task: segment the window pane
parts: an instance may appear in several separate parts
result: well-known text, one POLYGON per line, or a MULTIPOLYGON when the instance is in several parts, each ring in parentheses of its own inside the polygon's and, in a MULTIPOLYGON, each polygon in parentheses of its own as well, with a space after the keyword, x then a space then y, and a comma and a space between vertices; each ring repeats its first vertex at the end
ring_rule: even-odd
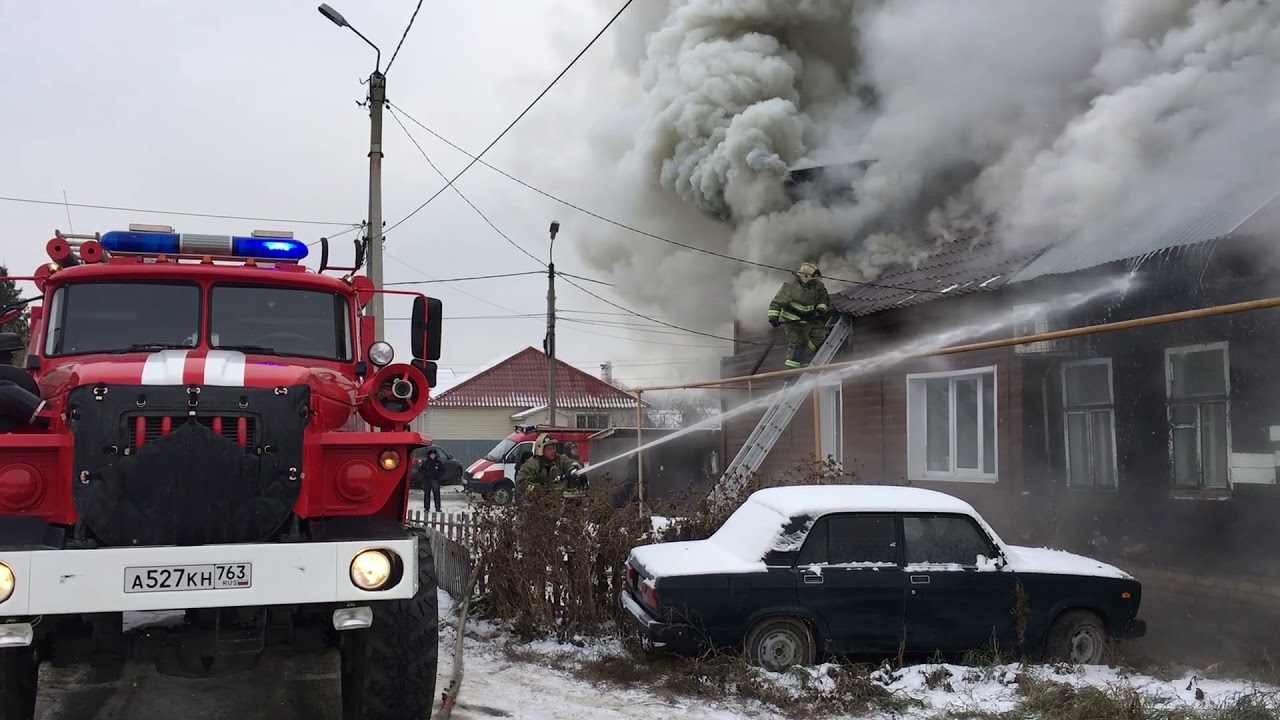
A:
POLYGON ((1197 436, 1195 427, 1185 428, 1175 427, 1172 432, 1175 484, 1181 487, 1195 487, 1199 485, 1199 474, 1197 452, 1197 436))
POLYGON ((60 328, 50 336, 48 347, 50 355, 73 354, 126 350, 136 345, 158 344, 179 347, 195 347, 199 342, 201 291, 196 285, 145 283, 87 283, 69 285, 59 291, 60 328))
POLYGON ((995 390, 995 374, 982 375, 982 412, 983 416, 982 431, 983 453, 983 472, 987 474, 996 474, 996 421, 994 388, 995 390))
POLYGON ((1170 407, 1170 414, 1171 420, 1174 425, 1190 426, 1193 427, 1197 424, 1198 418, 1198 411, 1196 405, 1176 405, 1170 407))
POLYGON ((1226 409, 1225 403, 1212 403, 1201 406, 1201 437, 1202 447, 1201 454, 1204 477, 1204 486, 1212 488, 1228 488, 1228 467, 1226 409))
POLYGON ((926 380, 926 433, 927 467, 930 471, 951 471, 950 436, 950 380, 945 378, 926 380))
POLYGON ((1116 475, 1112 439, 1113 414, 1111 410, 1096 410, 1089 413, 1091 442, 1090 451, 1092 462, 1094 484, 1100 487, 1116 487, 1116 475))
POLYGON ((1093 485, 1090 473, 1088 419, 1087 414, 1081 412, 1067 413, 1067 436, 1069 464, 1068 468, 1069 476, 1068 482, 1072 486, 1086 487, 1093 485))
POLYGON ((828 518, 828 561, 832 564, 861 563, 897 564, 896 530, 894 519, 890 517, 872 517, 838 516, 828 518))
POLYGON ((990 544, 985 537, 969 519, 953 517, 906 517, 904 521, 905 546, 907 563, 956 564, 976 567, 978 555, 990 558, 993 554, 990 544))
POLYGON ((978 389, 979 379, 975 377, 955 380, 956 406, 956 469, 978 470, 979 439, 978 420, 978 389))
POLYGON ((1183 353, 1175 353, 1170 356, 1171 382, 1171 398, 1183 398, 1226 394, 1226 387, 1224 369, 1225 355, 1221 349, 1183 353))
POLYGON ((329 292, 273 287, 214 286, 210 301, 210 331, 213 347, 259 346, 287 355, 343 360, 350 358, 346 305, 339 295, 329 292))
POLYGON ((828 562, 828 518, 822 518, 817 521, 810 530, 806 538, 803 546, 797 558, 797 565, 822 564, 828 562))
POLYGON ((1066 384, 1066 401, 1068 406, 1093 405, 1107 405, 1111 403, 1110 380, 1109 367, 1105 364, 1094 363, 1082 365, 1070 366, 1063 370, 1066 384))

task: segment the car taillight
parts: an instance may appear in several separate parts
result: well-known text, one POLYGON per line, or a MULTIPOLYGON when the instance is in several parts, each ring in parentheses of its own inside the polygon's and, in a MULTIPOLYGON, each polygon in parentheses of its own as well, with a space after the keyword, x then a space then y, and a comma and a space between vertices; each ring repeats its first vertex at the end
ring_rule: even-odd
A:
POLYGON ((637 571, 628 562, 625 563, 626 579, 627 585, 634 587, 636 583, 637 571))
POLYGON ((648 579, 645 579, 640 582, 639 588, 641 592, 642 598, 647 605, 654 610, 658 609, 658 594, 654 583, 648 579))

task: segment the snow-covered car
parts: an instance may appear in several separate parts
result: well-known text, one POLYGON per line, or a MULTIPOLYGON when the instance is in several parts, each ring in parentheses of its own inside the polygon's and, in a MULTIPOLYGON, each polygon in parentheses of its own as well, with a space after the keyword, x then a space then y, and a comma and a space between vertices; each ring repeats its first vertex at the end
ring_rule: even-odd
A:
POLYGON ((621 603, 639 634, 649 642, 689 651, 704 647, 744 647, 750 660, 772 671, 814 663, 820 654, 958 653, 992 646, 1086 664, 1101 663, 1109 641, 1145 636, 1146 622, 1137 618, 1141 597, 1141 583, 1116 567, 1068 552, 1006 545, 969 503, 941 492, 905 486, 837 485, 778 487, 755 492, 707 540, 653 544, 632 549, 621 603))

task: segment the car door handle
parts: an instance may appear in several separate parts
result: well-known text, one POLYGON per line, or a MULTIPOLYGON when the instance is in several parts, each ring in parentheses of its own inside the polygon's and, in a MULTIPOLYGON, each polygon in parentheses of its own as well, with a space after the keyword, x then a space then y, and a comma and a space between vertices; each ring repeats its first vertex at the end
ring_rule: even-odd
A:
POLYGON ((930 577, 926 575, 911 575, 910 580, 911 584, 916 585, 920 585, 929 584, 930 580, 930 577))
POLYGON ((811 574, 807 573, 803 575, 803 580, 804 584, 822 584, 824 581, 823 576, 819 574, 811 574))

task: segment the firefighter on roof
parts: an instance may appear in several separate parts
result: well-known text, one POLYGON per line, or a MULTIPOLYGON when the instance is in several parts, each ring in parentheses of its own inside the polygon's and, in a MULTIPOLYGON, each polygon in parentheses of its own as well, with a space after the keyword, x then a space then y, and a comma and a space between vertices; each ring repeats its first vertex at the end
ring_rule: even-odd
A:
POLYGON ((829 305, 829 294, 822 281, 820 270, 812 263, 804 263, 778 291, 768 309, 768 321, 772 327, 784 326, 787 342, 787 358, 785 364, 787 368, 798 368, 807 365, 812 359, 817 349, 825 340, 828 332, 826 322, 829 305))
POLYGON ((534 444, 532 457, 525 461, 518 471, 516 482, 520 494, 526 494, 540 487, 549 487, 559 482, 561 478, 581 467, 581 463, 568 456, 558 456, 555 438, 544 433, 539 435, 534 444))

